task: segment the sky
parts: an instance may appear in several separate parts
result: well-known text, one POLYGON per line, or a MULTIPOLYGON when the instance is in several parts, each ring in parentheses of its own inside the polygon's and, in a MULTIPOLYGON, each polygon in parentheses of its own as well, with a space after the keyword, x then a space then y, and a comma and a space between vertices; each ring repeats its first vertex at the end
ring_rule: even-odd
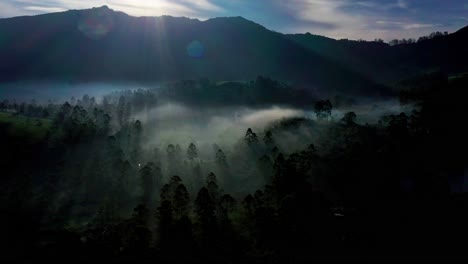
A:
POLYGON ((156 16, 165 15, 190 17, 204 20, 215 17, 232 16, 240 16, 258 23, 272 30, 284 33, 303 33, 307 32, 339 39, 361 39, 372 40, 376 38, 381 38, 387 41, 396 38, 415 38, 436 31, 444 31, 453 32, 468 25, 468 0, 297 0, 39 0, 0 0, 0 18, 58 12, 73 9, 84 9, 106 5, 112 9, 136 16, 156 16))

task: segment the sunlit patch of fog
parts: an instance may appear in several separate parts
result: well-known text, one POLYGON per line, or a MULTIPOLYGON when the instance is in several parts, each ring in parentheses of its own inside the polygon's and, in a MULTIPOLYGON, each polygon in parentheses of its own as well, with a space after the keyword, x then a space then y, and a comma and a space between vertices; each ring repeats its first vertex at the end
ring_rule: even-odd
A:
MULTIPOLYGON (((242 139, 247 129, 252 128, 258 134, 260 141, 266 128, 275 121, 285 118, 298 117, 306 117, 315 120, 315 113, 310 110, 273 106, 261 109, 244 106, 233 106, 218 108, 191 107, 177 103, 165 103, 150 110, 136 114, 133 118, 143 121, 148 137, 147 141, 149 146, 157 146, 164 150, 168 144, 180 144, 184 150, 191 142, 196 144, 200 151, 200 155, 212 152, 212 144, 216 144, 225 149, 229 149, 237 142, 242 139)), ((402 105, 396 100, 357 104, 351 107, 334 109, 332 113, 333 119, 338 121, 346 112, 353 111, 357 114, 357 121, 362 124, 376 124, 383 115, 396 114, 403 112, 410 113, 415 107, 411 105, 402 105)), ((316 136, 317 131, 310 131, 310 129, 300 129, 293 131, 282 131, 280 135, 275 135, 282 142, 277 142, 287 152, 298 151, 297 146, 303 147, 304 143, 310 144, 316 136)))
POLYGON ((149 135, 149 144, 161 145, 161 147, 176 143, 185 146, 193 142, 200 148, 211 148, 213 143, 223 146, 229 146, 235 143, 243 136, 248 128, 252 128, 256 132, 263 132, 265 126, 273 121, 283 118, 298 116, 303 116, 303 111, 294 109, 283 108, 274 106, 264 109, 255 109, 243 106, 220 108, 193 108, 175 103, 167 103, 145 112, 138 113, 134 118, 142 121, 145 126, 148 130, 146 134, 149 135))

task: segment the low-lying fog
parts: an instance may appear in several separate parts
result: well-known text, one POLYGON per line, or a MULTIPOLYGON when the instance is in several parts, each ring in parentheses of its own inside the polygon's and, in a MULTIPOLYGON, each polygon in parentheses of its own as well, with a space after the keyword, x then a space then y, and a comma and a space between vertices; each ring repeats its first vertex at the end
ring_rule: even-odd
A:
MULTIPOLYGON (((194 141, 200 149, 211 148, 214 143, 228 147, 240 139, 248 128, 252 128, 257 133, 263 133, 267 127, 275 121, 285 118, 296 117, 316 118, 313 109, 314 102, 309 103, 311 108, 307 109, 291 106, 283 106, 273 105, 265 107, 242 105, 229 105, 221 107, 195 107, 186 105, 180 102, 169 102, 163 99, 153 108, 134 114, 132 119, 141 121, 147 130, 145 134, 150 134, 148 145, 164 147, 171 143, 177 143, 183 145, 187 145, 194 141)), ((48 83, 18 82, 16 83, 0 84, 0 100, 8 99, 20 102, 29 102, 33 99, 39 103, 46 103, 51 100, 55 103, 64 102, 72 97, 78 99, 86 94, 95 98, 97 102, 101 102, 104 95, 126 90, 147 89, 156 89, 152 87, 146 87, 139 85, 107 84, 94 83, 82 84, 48 83)), ((334 108, 332 112, 332 119, 339 120, 347 112, 351 111, 356 112, 358 123, 376 123, 382 115, 396 114, 403 112, 411 112, 412 106, 402 106, 397 99, 378 101, 367 98, 356 102, 353 106, 334 108)))
POLYGON ((10 100, 15 99, 19 102, 29 102, 33 100, 40 103, 45 103, 49 101, 56 102, 64 101, 68 100, 72 97, 79 98, 86 94, 95 97, 98 101, 105 95, 114 91, 131 90, 148 87, 135 84, 122 84, 100 83, 77 83, 55 82, 50 82, 18 81, 19 82, 0 83, 0 100, 8 99, 10 100))
MULTIPOLYGON (((132 118, 142 121, 148 129, 154 130, 154 140, 149 143, 166 145, 173 142, 177 142, 184 145, 189 145, 192 141, 201 147, 210 145, 214 143, 231 145, 243 135, 248 128, 252 128, 256 132, 262 132, 275 121, 285 118, 296 117, 303 117, 315 119, 315 113, 310 109, 300 109, 292 107, 277 106, 273 106, 265 108, 251 108, 247 106, 233 106, 222 108, 192 108, 175 102, 173 103, 165 103, 147 111, 137 114, 132 118)), ((382 115, 395 114, 403 112, 411 112, 412 108, 409 106, 401 106, 397 100, 385 101, 358 105, 351 107, 340 109, 334 109, 331 114, 335 120, 339 120, 346 112, 354 111, 358 117, 358 123, 376 123, 382 115)))

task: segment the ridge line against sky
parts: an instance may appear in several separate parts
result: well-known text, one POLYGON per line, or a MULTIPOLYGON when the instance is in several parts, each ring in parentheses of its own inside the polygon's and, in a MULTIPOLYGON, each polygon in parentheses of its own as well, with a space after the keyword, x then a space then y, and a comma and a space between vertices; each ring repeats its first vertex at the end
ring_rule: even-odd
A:
POLYGON ((376 38, 381 38, 387 41, 396 38, 414 38, 436 31, 444 31, 453 32, 468 25, 468 0, 462 0, 293 0, 156 0, 11 0, 0 0, 0 18, 58 12, 73 9, 84 9, 106 5, 115 10, 124 12, 134 16, 157 16, 161 15, 184 16, 203 20, 214 17, 233 16, 242 16, 273 30, 283 33, 303 33, 307 32, 339 39, 343 38, 372 40, 376 38))

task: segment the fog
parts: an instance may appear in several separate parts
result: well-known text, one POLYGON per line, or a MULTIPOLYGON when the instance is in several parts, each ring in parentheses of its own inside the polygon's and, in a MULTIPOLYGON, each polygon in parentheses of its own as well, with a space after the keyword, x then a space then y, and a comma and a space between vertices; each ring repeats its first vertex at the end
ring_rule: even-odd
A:
MULTIPOLYGON (((228 149, 241 140, 247 129, 251 128, 258 134, 260 139, 263 133, 279 120, 296 117, 303 117, 313 120, 317 119, 313 110, 314 101, 308 108, 285 105, 256 106, 236 104, 228 104, 224 106, 195 106, 163 97, 158 92, 159 85, 122 84, 102 83, 67 83, 22 81, 20 82, 0 84, 0 100, 6 99, 10 100, 14 99, 20 102, 29 102, 33 99, 39 103, 46 103, 51 101, 55 103, 62 103, 73 98, 80 99, 86 94, 94 98, 101 103, 103 96, 112 95, 117 102, 119 94, 140 89, 153 91, 156 95, 158 102, 155 107, 132 113, 131 120, 140 120, 144 125, 146 138, 144 146, 157 147, 163 149, 171 143, 187 146, 191 143, 195 143, 200 150, 201 154, 212 151, 212 145, 216 144, 224 148, 228 149)), ((362 98, 345 107, 334 108, 332 112, 332 120, 340 120, 346 112, 353 111, 357 116, 357 122, 363 124, 367 123, 374 124, 384 115, 397 114, 403 112, 410 113, 414 107, 410 105, 401 105, 397 99, 377 100, 373 98, 362 98)), ((317 137, 318 131, 311 132, 309 127, 308 130, 289 132, 281 130, 282 136, 274 135, 279 140, 278 144, 284 146, 284 150, 297 151, 299 147, 303 147, 303 141, 314 141, 317 137)), ((220 105, 220 101, 215 104, 220 105)))
POLYGON ((16 82, 0 83, 0 100, 8 99, 10 100, 14 99, 20 102, 29 102, 33 100, 40 103, 45 103, 49 101, 56 102, 62 102, 68 100, 72 97, 79 98, 86 94, 95 97, 98 101, 105 95, 114 91, 131 90, 149 87, 137 84, 109 83, 78 83, 35 81, 18 81, 16 82))
MULTIPOLYGON (((266 183, 264 177, 259 177, 258 162, 259 153, 269 153, 273 147, 264 145, 263 141, 266 131, 271 131, 273 135, 274 145, 284 154, 288 155, 302 150, 311 143, 322 148, 323 139, 328 137, 328 125, 316 121, 316 116, 313 110, 298 108, 291 106, 250 107, 245 105, 218 107, 207 106, 203 107, 196 107, 187 105, 180 102, 163 102, 152 108, 141 111, 132 115, 130 120, 142 122, 144 131, 143 148, 150 154, 155 148, 160 151, 163 160, 167 159, 166 152, 168 145, 180 146, 183 157, 190 144, 194 143, 198 150, 198 156, 203 161, 202 174, 206 175, 211 171, 220 172, 215 163, 215 148, 221 148, 231 164, 236 164, 229 169, 230 182, 226 182, 222 173, 217 173, 223 187, 227 190, 234 193, 248 193, 260 188, 266 183), (252 153, 245 145, 244 135, 249 127, 253 130, 261 143, 256 153, 252 153), (290 127, 281 123, 296 118, 303 120, 296 127, 290 127)), ((353 111, 357 114, 357 122, 361 124, 376 124, 383 115, 398 114, 402 112, 410 113, 414 107, 410 105, 400 105, 397 99, 392 100, 363 102, 352 106, 332 110, 332 120, 339 121, 346 112, 353 111)), ((171 175, 171 168, 163 168, 167 175, 171 175)), ((187 182, 186 173, 177 172, 187 182)))
MULTIPOLYGON (((253 108, 246 106, 233 106, 216 108, 190 107, 177 102, 163 104, 147 111, 134 115, 132 119, 142 121, 148 130, 149 140, 150 145, 163 146, 173 142, 185 145, 195 143, 201 148, 211 148, 212 143, 228 147, 234 144, 242 138, 248 128, 252 129, 257 133, 261 134, 276 122, 284 119, 296 117, 304 117, 316 121, 315 113, 311 110, 280 106, 275 106, 259 108, 253 108)), ((383 115, 398 114, 402 112, 409 113, 415 108, 411 105, 400 105, 397 99, 370 103, 332 110, 332 119, 337 120, 341 119, 346 112, 352 111, 356 113, 358 123, 376 124, 383 115)), ((282 135, 281 140, 290 140, 299 137, 299 132, 295 131, 289 135, 282 135)))
MULTIPOLYGON (((403 112, 409 114, 417 107, 413 104, 401 104, 397 98, 391 99, 382 100, 370 99, 369 98, 353 105, 332 110, 332 114, 333 118, 337 120, 343 117, 344 114, 348 112, 355 112, 357 116, 357 122, 363 124, 367 123, 370 124, 374 124, 378 123, 379 119, 383 116, 402 113, 403 112)), ((313 112, 308 114, 313 115, 313 112)))
POLYGON ((244 106, 220 108, 191 108, 178 103, 168 103, 149 110, 148 112, 136 114, 133 118, 141 121, 153 132, 149 132, 154 135, 150 143, 154 144, 158 142, 163 144, 176 141, 182 144, 187 145, 192 142, 202 145, 215 143, 222 144, 232 144, 250 128, 256 131, 263 131, 266 126, 277 119, 304 116, 305 112, 301 110, 274 106, 270 108, 260 109, 254 109, 244 106))

